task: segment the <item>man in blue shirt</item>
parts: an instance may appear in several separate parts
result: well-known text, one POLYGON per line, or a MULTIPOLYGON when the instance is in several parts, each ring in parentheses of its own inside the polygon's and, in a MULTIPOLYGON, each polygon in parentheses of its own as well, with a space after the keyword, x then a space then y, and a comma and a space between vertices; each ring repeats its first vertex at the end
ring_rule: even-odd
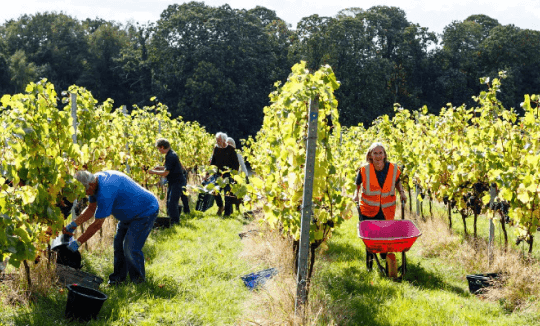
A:
POLYGON ((189 213, 189 205, 187 196, 184 193, 184 188, 187 183, 183 171, 184 170, 179 160, 178 156, 172 149, 169 142, 165 139, 161 138, 156 141, 156 146, 160 153, 165 155, 165 162, 164 166, 159 166, 147 172, 150 174, 156 174, 167 178, 168 187, 167 190, 167 212, 170 218, 172 224, 178 224, 180 212, 178 207, 180 198, 182 198, 183 205, 185 213, 189 213))
POLYGON ((142 249, 157 217, 159 209, 158 199, 151 193, 122 172, 114 171, 105 171, 94 174, 87 171, 78 171, 74 177, 86 187, 86 193, 89 197, 89 205, 79 216, 64 229, 64 233, 72 235, 77 227, 94 216, 95 220, 79 238, 70 240, 68 248, 75 251, 101 228, 106 217, 112 215, 118 220, 117 229, 114 239, 114 271, 109 277, 109 284, 114 285, 125 281, 128 274, 132 283, 140 283, 145 281, 145 265, 142 249))

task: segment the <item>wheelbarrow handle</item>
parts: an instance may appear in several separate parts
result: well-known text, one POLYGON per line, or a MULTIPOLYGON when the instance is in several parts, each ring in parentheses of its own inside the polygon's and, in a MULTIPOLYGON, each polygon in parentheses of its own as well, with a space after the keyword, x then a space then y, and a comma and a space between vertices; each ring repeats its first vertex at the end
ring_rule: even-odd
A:
POLYGON ((406 203, 404 198, 401 198, 401 219, 404 220, 405 218, 405 205, 406 203))

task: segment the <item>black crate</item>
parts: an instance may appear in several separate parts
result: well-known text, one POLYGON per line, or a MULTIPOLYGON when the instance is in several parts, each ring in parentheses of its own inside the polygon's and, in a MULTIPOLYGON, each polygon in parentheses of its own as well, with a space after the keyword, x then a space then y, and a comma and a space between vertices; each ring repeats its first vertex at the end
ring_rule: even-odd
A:
POLYGON ((71 267, 59 264, 56 264, 56 271, 58 278, 59 283, 65 286, 72 284, 76 284, 97 290, 98 290, 100 285, 103 281, 101 277, 75 269, 71 267))
POLYGON ((480 293, 483 288, 489 287, 493 285, 493 281, 497 279, 500 275, 497 273, 488 273, 486 274, 478 274, 468 275, 466 276, 468 283, 469 287, 469 291, 474 294, 476 294, 480 293))
POLYGON ((204 212, 211 208, 213 205, 214 201, 214 197, 212 194, 204 193, 199 193, 198 198, 195 209, 199 211, 204 212))
POLYGON ((157 219, 156 219, 153 227, 156 228, 169 228, 171 225, 171 221, 169 217, 167 216, 163 217, 157 217, 157 219))

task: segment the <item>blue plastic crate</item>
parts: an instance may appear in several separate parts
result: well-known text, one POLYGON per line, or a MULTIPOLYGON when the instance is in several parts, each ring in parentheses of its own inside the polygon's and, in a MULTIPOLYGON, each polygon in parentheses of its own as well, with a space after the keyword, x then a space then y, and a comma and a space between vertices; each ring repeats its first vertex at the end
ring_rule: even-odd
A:
POLYGON ((276 268, 271 268, 269 269, 263 270, 258 272, 252 273, 241 277, 247 287, 251 290, 253 290, 264 284, 267 280, 271 278, 279 272, 276 268))

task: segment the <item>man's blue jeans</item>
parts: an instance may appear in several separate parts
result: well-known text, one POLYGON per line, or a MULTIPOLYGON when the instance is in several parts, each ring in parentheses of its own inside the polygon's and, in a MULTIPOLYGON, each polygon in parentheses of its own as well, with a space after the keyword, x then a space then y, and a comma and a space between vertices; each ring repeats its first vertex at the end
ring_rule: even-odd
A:
POLYGON ((124 282, 129 272, 130 280, 134 283, 145 282, 145 263, 144 256, 142 249, 158 215, 158 211, 156 213, 150 216, 142 217, 138 217, 130 221, 118 221, 116 234, 114 238, 114 272, 108 276, 111 282, 124 282))
POLYGON ((178 224, 179 220, 180 212, 178 208, 181 194, 182 192, 182 183, 178 182, 168 183, 167 202, 167 213, 170 218, 171 224, 178 224))

